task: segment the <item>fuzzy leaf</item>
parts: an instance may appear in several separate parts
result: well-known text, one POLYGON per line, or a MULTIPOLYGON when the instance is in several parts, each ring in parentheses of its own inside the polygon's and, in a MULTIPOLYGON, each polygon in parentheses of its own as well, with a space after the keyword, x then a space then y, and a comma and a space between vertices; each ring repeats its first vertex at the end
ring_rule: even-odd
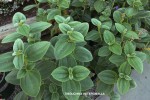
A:
POLYGON ((81 91, 81 86, 80 82, 72 80, 68 80, 70 81, 63 82, 62 85, 62 91, 64 95, 67 99, 68 100, 78 100, 80 95, 67 95, 67 93, 80 93, 81 91))
POLYGON ((128 92, 130 87, 130 82, 129 81, 124 79, 125 78, 119 78, 117 82, 117 86, 118 90, 121 94, 124 94, 128 92))
POLYGON ((98 74, 98 78, 103 82, 107 84, 112 84, 116 83, 116 82, 118 78, 118 76, 116 72, 109 70, 105 70, 103 71, 98 74))
POLYGON ((64 82, 65 82, 69 80, 68 68, 66 67, 62 66, 60 67, 59 67, 54 70, 53 71, 51 74, 53 77, 54 78, 59 81, 64 82))
POLYGON ((20 83, 21 89, 28 95, 32 97, 36 97, 38 94, 40 90, 41 82, 41 77, 39 72, 37 71, 31 70, 33 71, 29 71, 27 72, 25 77, 23 78, 21 78, 20 83))
POLYGON ((37 62, 35 61, 41 60, 46 53, 50 45, 50 42, 44 41, 40 42, 39 42, 29 45, 31 46, 28 46, 25 52, 26 55, 28 60, 32 62, 37 62))
POLYGON ((143 71, 143 65, 142 60, 138 57, 134 56, 136 57, 129 57, 127 58, 128 62, 138 73, 142 73, 143 71))
POLYGON ((80 66, 79 65, 74 67, 73 68, 73 79, 77 81, 80 81, 86 78, 90 73, 90 72, 86 67, 80 66))

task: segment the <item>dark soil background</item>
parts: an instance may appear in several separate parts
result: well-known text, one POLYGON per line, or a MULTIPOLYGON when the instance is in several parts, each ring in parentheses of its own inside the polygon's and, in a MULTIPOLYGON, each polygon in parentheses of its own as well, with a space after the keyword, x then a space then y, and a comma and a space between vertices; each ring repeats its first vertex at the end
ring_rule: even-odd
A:
POLYGON ((23 10, 24 7, 31 4, 35 4, 34 1, 35 0, 31 0, 28 2, 24 2, 24 5, 20 5, 20 7, 13 12, 10 13, 6 15, 2 14, 0 14, 0 26, 2 26, 12 22, 12 18, 15 13, 17 12, 21 12, 25 14, 27 18, 32 17, 36 15, 36 9, 32 9, 32 10, 26 12, 24 11, 23 10))

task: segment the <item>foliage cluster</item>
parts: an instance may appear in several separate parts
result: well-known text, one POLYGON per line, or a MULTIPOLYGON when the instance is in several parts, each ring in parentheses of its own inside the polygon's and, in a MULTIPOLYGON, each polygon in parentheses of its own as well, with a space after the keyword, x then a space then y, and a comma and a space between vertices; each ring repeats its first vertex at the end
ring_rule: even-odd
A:
POLYGON ((17 85, 20 85, 22 91, 15 96, 13 100, 25 100, 29 97, 34 100, 92 100, 89 97, 77 95, 64 95, 67 93, 75 93, 88 92, 91 88, 95 87, 95 92, 104 93, 110 97, 110 100, 120 100, 120 95, 127 93, 131 89, 135 87, 136 83, 131 76, 132 71, 136 71, 141 74, 143 71, 143 61, 147 60, 150 63, 150 51, 149 47, 150 37, 150 11, 149 0, 37 0, 35 4, 26 6, 23 10, 27 11, 33 8, 37 7, 37 22, 30 24, 31 25, 26 24, 26 19, 25 15, 19 12, 16 13, 13 18, 13 23, 16 28, 16 32, 10 34, 3 39, 2 43, 14 42, 13 47, 13 51, 0 55, 0 72, 10 72, 5 78, 7 82, 17 85), (48 28, 49 35, 50 33, 49 41, 41 40, 41 33, 48 28), (44 9, 39 6, 44 3, 47 4, 49 8, 44 9), (116 85, 118 91, 113 91, 116 85))

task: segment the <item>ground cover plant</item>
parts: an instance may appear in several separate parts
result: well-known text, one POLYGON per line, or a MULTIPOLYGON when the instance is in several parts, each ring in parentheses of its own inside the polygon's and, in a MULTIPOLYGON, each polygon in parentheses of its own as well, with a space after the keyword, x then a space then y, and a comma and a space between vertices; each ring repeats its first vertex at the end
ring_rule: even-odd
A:
POLYGON ((103 93, 109 96, 111 100, 120 100, 120 96, 126 93, 132 88, 136 87, 136 83, 131 76, 132 71, 137 71, 140 75, 143 71, 143 62, 146 61, 150 62, 150 50, 149 46, 150 38, 150 8, 148 0, 39 0, 35 0, 35 4, 26 6, 23 10, 28 11, 33 8, 37 8, 37 21, 29 25, 26 22, 26 18, 24 14, 18 11, 12 18, 13 23, 16 28, 16 32, 10 34, 3 39, 2 43, 14 42, 12 51, 0 55, 0 72, 9 72, 5 78, 8 83, 20 86, 22 90, 14 97, 14 100, 22 100, 30 98, 32 100, 78 100, 91 100, 96 97, 80 95, 67 95, 67 93, 80 93, 89 92, 90 89, 95 89, 91 92, 103 93), (41 34, 46 29, 48 30, 48 34, 50 34, 49 41, 43 40, 41 38, 41 34), (44 3, 48 5, 47 10, 39 7, 44 3))

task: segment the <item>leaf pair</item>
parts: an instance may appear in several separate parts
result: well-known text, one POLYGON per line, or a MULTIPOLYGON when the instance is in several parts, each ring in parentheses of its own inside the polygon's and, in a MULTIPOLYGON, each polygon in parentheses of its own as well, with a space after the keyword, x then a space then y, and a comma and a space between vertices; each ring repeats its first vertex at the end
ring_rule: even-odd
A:
POLYGON ((115 23, 116 29, 124 36, 130 39, 139 39, 139 37, 137 33, 133 31, 128 30, 124 25, 117 23, 115 23))
POLYGON ((103 34, 104 40, 109 46, 109 50, 114 53, 114 54, 121 55, 122 51, 121 45, 120 44, 116 42, 115 37, 116 36, 112 35, 114 34, 109 31, 108 30, 104 31, 104 36, 103 34))
POLYGON ((63 82, 65 82, 71 80, 80 81, 84 79, 89 75, 90 71, 86 68, 82 66, 74 66, 72 69, 70 66, 70 68, 63 66, 56 68, 52 73, 51 75, 57 80, 63 82))
POLYGON ((131 43, 133 42, 128 41, 125 43, 124 50, 124 51, 127 56, 127 60, 130 65, 138 72, 141 73, 143 72, 143 65, 142 60, 138 57, 136 55, 135 50, 135 46, 131 43))

